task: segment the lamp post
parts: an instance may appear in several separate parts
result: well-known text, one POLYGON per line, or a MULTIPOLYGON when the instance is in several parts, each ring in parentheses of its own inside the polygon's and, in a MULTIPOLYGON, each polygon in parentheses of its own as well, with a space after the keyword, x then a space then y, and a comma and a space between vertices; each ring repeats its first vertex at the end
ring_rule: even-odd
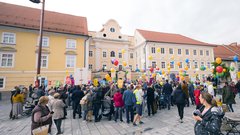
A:
POLYGON ((40 76, 41 66, 41 62, 42 46, 42 42, 43 32, 44 16, 45 4, 45 0, 42 0, 42 2, 39 0, 30 0, 31 2, 39 4, 40 3, 42 3, 41 15, 40 22, 39 37, 39 42, 38 57, 37 71, 37 75, 36 80, 38 82, 38 86, 40 85, 39 82, 38 77, 40 76))

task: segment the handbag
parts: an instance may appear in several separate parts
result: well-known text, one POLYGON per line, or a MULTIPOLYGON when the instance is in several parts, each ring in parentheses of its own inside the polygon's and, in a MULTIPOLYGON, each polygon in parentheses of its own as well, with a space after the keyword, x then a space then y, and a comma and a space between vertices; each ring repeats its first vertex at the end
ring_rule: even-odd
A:
POLYGON ((45 125, 32 130, 33 135, 48 135, 49 124, 47 125, 45 125))

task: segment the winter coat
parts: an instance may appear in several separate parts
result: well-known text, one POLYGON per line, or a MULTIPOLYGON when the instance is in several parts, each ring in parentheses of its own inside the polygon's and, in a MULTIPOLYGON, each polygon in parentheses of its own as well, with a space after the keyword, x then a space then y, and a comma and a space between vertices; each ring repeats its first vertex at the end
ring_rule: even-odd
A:
POLYGON ((194 85, 192 84, 191 83, 188 87, 189 94, 193 94, 194 92, 194 85))
POLYGON ((75 104, 79 104, 81 99, 84 97, 84 92, 81 90, 76 90, 74 91, 73 91, 71 99, 72 99, 72 100, 75 104))
POLYGON ((15 97, 13 94, 12 98, 12 102, 15 103, 24 103, 24 98, 23 94, 17 94, 15 97))
POLYGON ((232 91, 230 86, 224 86, 222 95, 223 99, 223 103, 228 104, 235 104, 236 102, 235 101, 235 97, 233 91, 232 91))
POLYGON ((152 87, 148 87, 147 90, 147 102, 149 102, 149 103, 154 101, 154 89, 152 87))
POLYGON ((63 102, 62 100, 58 99, 54 99, 54 101, 52 103, 52 107, 51 107, 53 112, 54 112, 52 117, 54 118, 52 119, 60 119, 64 117, 64 107, 66 106, 63 102))
POLYGON ((185 104, 186 95, 185 94, 181 89, 176 89, 173 95, 173 101, 177 104, 185 104))
POLYGON ((184 92, 187 97, 188 100, 189 96, 189 93, 187 84, 183 84, 182 87, 183 92, 184 92))
POLYGON ((122 94, 120 92, 116 92, 114 95, 113 100, 116 108, 117 107, 123 107, 124 105, 123 99, 122 98, 122 94))
POLYGON ((173 90, 171 84, 167 83, 163 86, 163 93, 167 95, 171 95, 171 94, 173 90))
POLYGON ((103 99, 103 93, 101 88, 97 88, 97 89, 93 95, 93 104, 101 104, 101 103, 103 99))
MULTIPOLYGON (((195 135, 218 135, 220 134, 221 120, 222 116, 223 118, 223 113, 219 111, 219 110, 215 108, 217 107, 212 107, 214 108, 210 108, 206 113, 201 116, 202 120, 203 121, 197 121, 194 127, 195 135)), ((203 107, 200 111, 202 112, 203 111, 203 107)))
POLYGON ((135 104, 135 97, 132 91, 131 90, 128 90, 124 91, 123 97, 124 105, 129 106, 131 106, 135 104))
POLYGON ((194 92, 195 102, 197 106, 200 106, 201 105, 200 100, 200 92, 201 94, 200 90, 196 89, 194 92))

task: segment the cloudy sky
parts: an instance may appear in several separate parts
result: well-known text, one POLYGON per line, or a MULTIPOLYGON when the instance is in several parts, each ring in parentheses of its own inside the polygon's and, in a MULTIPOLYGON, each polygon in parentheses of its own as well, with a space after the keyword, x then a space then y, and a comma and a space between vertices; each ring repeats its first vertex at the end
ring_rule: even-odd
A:
MULTIPOLYGON (((135 29, 143 29, 162 32, 181 34, 207 43, 224 44, 229 44, 233 42, 236 42, 240 43, 240 0, 46 0, 46 9, 48 10, 87 17, 88 23, 88 29, 92 31, 98 31, 102 28, 102 24, 106 23, 110 19, 114 19, 119 23, 122 28, 122 33, 125 34, 133 35, 135 29)), ((5 2, 37 8, 41 8, 41 5, 32 3, 28 0, 0 0, 1 2, 5 2)))

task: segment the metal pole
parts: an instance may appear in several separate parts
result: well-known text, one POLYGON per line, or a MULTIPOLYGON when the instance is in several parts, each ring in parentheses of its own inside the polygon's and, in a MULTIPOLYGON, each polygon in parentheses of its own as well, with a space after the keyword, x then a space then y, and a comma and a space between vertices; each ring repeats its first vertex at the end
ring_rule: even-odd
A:
MULTIPOLYGON (((40 25, 39 36, 40 34, 39 39, 39 44, 38 55, 38 59, 37 72, 37 76, 36 80, 38 81, 38 76, 40 76, 41 65, 41 61, 42 47, 42 43, 43 31, 44 17, 45 4, 45 0, 42 0, 42 7, 41 14, 40 25)), ((38 82, 39 86, 40 86, 40 85, 38 82)))

